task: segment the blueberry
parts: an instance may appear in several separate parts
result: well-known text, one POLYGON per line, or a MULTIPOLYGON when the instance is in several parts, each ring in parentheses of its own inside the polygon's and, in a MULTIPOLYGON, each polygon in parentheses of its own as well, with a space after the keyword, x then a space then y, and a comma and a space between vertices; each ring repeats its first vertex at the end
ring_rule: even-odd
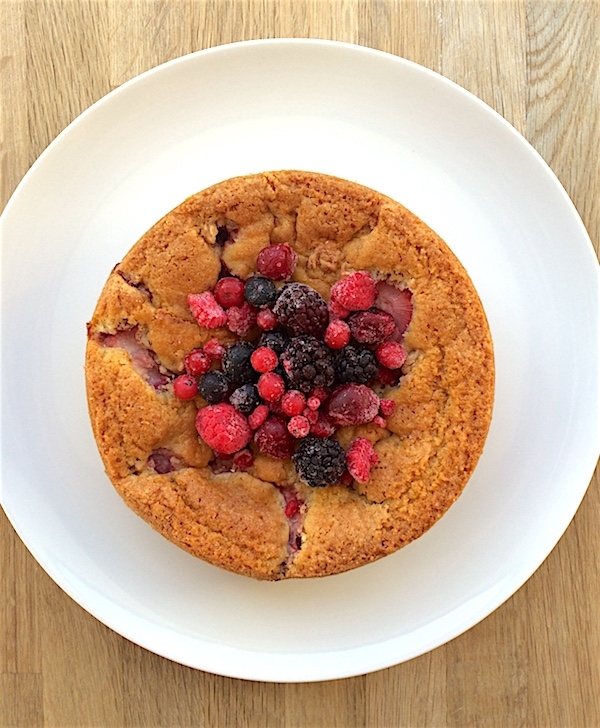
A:
POLYGON ((229 382, 226 376, 220 371, 212 370, 202 375, 199 379, 198 392, 209 404, 216 404, 221 402, 226 398, 229 388, 229 382))
POLYGON ((259 374, 253 368, 250 361, 250 358, 255 349, 254 345, 248 342, 241 341, 230 346, 225 350, 222 361, 222 368, 225 375, 230 382, 237 386, 255 382, 258 378, 259 374))
POLYGON ((246 301, 257 308, 272 306, 277 298, 277 290, 275 284, 269 279, 263 276, 256 275, 246 281, 245 285, 244 294, 246 301))
POLYGON ((237 410, 246 415, 250 414, 261 402, 261 400, 256 386, 252 384, 244 384, 236 389, 229 397, 229 401, 237 410))

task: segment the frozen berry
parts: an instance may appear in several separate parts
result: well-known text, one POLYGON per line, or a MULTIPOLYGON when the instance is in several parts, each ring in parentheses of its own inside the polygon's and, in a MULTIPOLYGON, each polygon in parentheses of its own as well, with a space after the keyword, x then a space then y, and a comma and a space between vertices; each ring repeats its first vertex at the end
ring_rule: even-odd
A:
POLYGON ((312 409, 307 406, 303 412, 303 416, 308 420, 311 425, 317 422, 319 415, 318 410, 312 409))
POLYGON ((217 302, 212 292, 208 291, 200 294, 189 294, 187 298, 188 305, 192 314, 200 326, 210 329, 217 328, 223 326, 227 323, 227 315, 225 311, 217 302))
POLYGON ((376 350, 376 357, 381 364, 389 369, 395 370, 400 368, 404 363, 407 357, 407 353, 403 346, 398 342, 392 341, 381 344, 376 350))
POLYGON ((298 415, 291 417, 287 424, 288 430, 293 437, 298 439, 306 437, 309 433, 311 428, 311 425, 307 418, 301 415, 298 415))
POLYGON ((241 307, 233 306, 227 310, 227 326, 230 331, 242 337, 247 335, 255 325, 257 320, 257 312, 255 308, 246 301, 245 301, 241 307))
POLYGON ((287 280, 291 277, 297 262, 297 253, 287 244, 273 244, 262 249, 257 258, 256 266, 259 273, 275 281, 282 281, 287 280))
POLYGON ((233 306, 240 307, 244 304, 244 282, 238 278, 229 276, 219 279, 214 289, 214 296, 217 302, 225 309, 229 308, 233 306))
POLYGON ((291 330, 293 334, 310 334, 318 338, 322 337, 327 326, 329 316, 326 302, 317 291, 307 285, 293 282, 285 284, 280 292, 273 310, 281 324, 291 330))
POLYGON ((334 300, 330 299, 328 305, 328 309, 330 320, 344 319, 347 318, 350 313, 349 309, 346 308, 342 305, 334 300))
POLYGON ((246 384, 236 388, 229 398, 229 402, 239 411, 246 415, 250 415, 260 403, 260 397, 257 389, 254 384, 246 384))
POLYGON ((268 331, 262 334, 258 342, 258 346, 266 346, 274 350, 278 356, 282 354, 289 342, 289 337, 284 331, 268 331))
POLYGON ((321 438, 309 437, 301 441, 293 458, 299 477, 311 487, 323 487, 330 484, 338 483, 340 478, 346 469, 345 456, 344 450, 337 441, 327 438, 321 438))
POLYGON ((381 384, 386 387, 393 386, 397 386, 401 374, 400 370, 392 370, 380 364, 377 376, 377 381, 381 384))
POLYGON ((263 276, 256 275, 245 281, 244 295, 247 302, 256 308, 269 307, 273 305, 277 297, 277 291, 274 282, 263 276))
POLYGON ((199 410, 196 417, 196 428, 202 439, 216 452, 226 455, 235 453, 244 448, 251 440, 252 432, 246 418, 231 405, 227 403, 219 403, 205 407, 199 410))
POLYGON ((255 408, 253 412, 249 415, 248 420, 250 427, 254 430, 258 429, 265 421, 269 415, 270 412, 268 407, 264 404, 260 404, 255 408))
POLYGON ((264 331, 270 331, 276 328, 278 324, 278 320, 276 316, 271 309, 266 308, 259 311, 257 315, 257 325, 264 331))
POLYGON ((357 437, 351 444, 346 455, 346 462, 348 470, 354 479, 360 483, 366 483, 370 477, 371 466, 378 462, 378 457, 374 450, 371 442, 367 438, 361 437, 357 437))
POLYGON ((295 444, 295 440, 288 431, 286 421, 282 418, 275 415, 270 415, 256 431, 254 435, 254 440, 259 450, 264 454, 274 458, 283 459, 290 458, 294 452, 295 444))
POLYGON ((258 378, 258 374, 253 368, 250 360, 255 348, 250 342, 238 342, 229 346, 225 351, 222 361, 222 369, 229 381, 238 386, 247 383, 255 382, 258 378))
POLYGON ((281 400, 281 405, 283 413, 288 416, 292 417, 296 415, 301 415, 306 406, 306 399, 303 393, 297 390, 290 390, 285 392, 281 400))
POLYGON ((177 397, 182 400, 189 400, 194 398, 198 393, 198 384, 196 378, 188 374, 183 374, 174 379, 173 386, 174 392, 177 397))
POLYGON ((215 404, 221 402, 226 398, 229 388, 229 382, 225 375, 221 372, 216 370, 211 370, 200 377, 198 384, 198 392, 205 400, 211 404, 215 404))
POLYGON ((257 372, 264 373, 273 371, 277 366, 279 362, 278 357, 274 350, 268 347, 259 347, 251 354, 251 363, 253 367, 257 372))
POLYGON ((335 319, 329 323, 324 336, 325 343, 332 349, 341 349, 349 343, 351 335, 351 331, 349 325, 344 321, 340 319, 335 319))
POLYGON ((367 310, 354 313, 348 318, 348 324, 353 337, 359 343, 369 345, 373 345, 382 343, 391 337, 396 330, 396 324, 392 315, 384 311, 374 308, 367 310))
POLYGON ((308 398, 307 403, 307 407, 312 410, 316 410, 320 407, 321 403, 321 401, 318 397, 314 397, 312 396, 308 398))
POLYGON ((331 291, 331 300, 347 309, 351 311, 365 310, 373 306, 376 296, 376 287, 375 282, 368 271, 358 271, 342 278, 333 285, 331 291))
POLYGON ((245 471, 249 469, 253 464, 254 458, 250 450, 244 449, 235 454, 233 457, 233 466, 235 470, 241 471, 245 471))
POLYGON ((378 366, 377 361, 373 352, 366 348, 350 344, 341 349, 336 355, 335 362, 335 371, 339 382, 342 383, 354 382, 362 384, 366 384, 375 378, 378 372, 378 366))
POLYGON ((199 376, 205 373, 210 369, 211 363, 211 359, 206 352, 200 349, 194 349, 185 357, 184 362, 185 369, 187 373, 195 376, 199 376))
POLYGON ((320 411, 317 414, 317 418, 315 422, 311 423, 310 434, 317 437, 330 437, 335 431, 337 429, 329 417, 320 411))
POLYGON ((281 376, 273 372, 262 373, 257 384, 258 391, 263 400, 270 402, 276 402, 281 398, 285 391, 285 383, 281 376))
POLYGON ((413 309, 412 299, 412 295, 409 289, 401 289, 385 281, 380 281, 377 285, 377 297, 375 303, 377 307, 391 314, 395 321, 397 328, 399 337, 403 335, 411 321, 413 309))
POLYGON ((373 418, 372 423, 376 426, 381 428, 384 429, 387 427, 387 422, 385 418, 379 415, 377 415, 377 416, 373 418))
POLYGON ((301 335, 292 338, 281 356, 281 361, 292 388, 297 389, 307 394, 316 386, 321 387, 329 387, 333 384, 335 376, 333 354, 324 343, 309 335, 301 335))
POLYGON ((219 361, 222 359, 225 349, 219 340, 215 338, 211 338, 204 346, 203 349, 204 353, 214 361, 219 361))
POLYGON ((362 384, 351 383, 341 386, 333 392, 326 404, 326 414, 337 427, 370 423, 379 413, 380 400, 373 390, 362 384))
POLYGON ((390 416, 393 412, 395 408, 396 404, 394 400, 390 399, 380 399, 380 411, 383 416, 386 417, 390 416))

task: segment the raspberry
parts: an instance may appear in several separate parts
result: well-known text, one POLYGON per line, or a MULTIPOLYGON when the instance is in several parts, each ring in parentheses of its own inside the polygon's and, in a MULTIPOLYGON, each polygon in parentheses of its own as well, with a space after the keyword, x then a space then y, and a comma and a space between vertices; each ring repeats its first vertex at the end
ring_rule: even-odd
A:
POLYGON ((210 404, 216 404, 223 401, 226 397, 229 389, 229 382, 225 375, 221 372, 216 370, 211 370, 200 377, 198 384, 198 393, 210 404))
POLYGON ((281 376, 273 372, 268 372, 261 375, 258 381, 257 387, 260 395, 266 402, 276 402, 281 398, 285 391, 285 383, 281 376))
POLYGON ((340 305, 351 311, 365 310, 373 306, 377 294, 375 281, 367 271, 357 271, 343 278, 335 283, 331 290, 331 299, 335 304, 340 305))
POLYGON ((311 425, 307 418, 301 415, 295 415, 289 420, 287 426, 288 430, 293 437, 298 439, 305 437, 310 433, 311 425))
POLYGON ((346 468, 344 451, 337 441, 327 438, 320 438, 310 437, 301 441, 293 458, 294 463, 299 476, 303 480, 311 487, 323 487, 329 484, 338 483, 346 468))
POLYGON ((253 465, 254 458, 250 450, 244 449, 235 454, 233 458, 233 465, 235 470, 241 471, 245 471, 253 465))
POLYGON ((255 308, 246 301, 241 307, 233 306, 228 309, 227 314, 227 326, 230 331, 242 337, 247 335, 256 323, 257 319, 257 313, 255 308))
POLYGON ((280 323, 291 330, 293 334, 310 334, 318 338, 322 338, 328 323, 328 313, 327 304, 317 291, 307 285, 299 283, 286 283, 281 290, 273 310, 280 323))
POLYGON ((226 348, 222 361, 222 369, 229 381, 238 386, 243 384, 255 382, 258 377, 250 362, 251 356, 255 348, 250 342, 238 342, 226 348))
POLYGON ((229 401, 234 407, 245 415, 248 415, 252 413, 260 403, 260 397, 256 386, 252 384, 245 384, 235 390, 229 397, 229 401))
POLYGON ((384 429, 387 427, 387 422, 385 418, 379 415, 377 415, 377 416, 373 418, 372 423, 376 426, 381 428, 384 429))
POLYGON ((279 416, 271 415, 264 422, 256 431, 254 435, 254 440, 259 450, 264 454, 277 459, 283 459, 290 458, 294 452, 295 444, 295 440, 289 432, 285 420, 279 416))
POLYGON ((367 439, 363 437, 358 437, 352 442, 346 455, 346 462, 348 470, 354 479, 360 483, 365 483, 369 480, 371 467, 373 464, 377 463, 379 459, 373 448, 372 443, 367 439))
POLYGON ((307 407, 312 410, 316 410, 320 407, 321 403, 321 401, 318 397, 314 397, 312 396, 308 398, 307 403, 307 407))
POLYGON ((189 294, 187 298, 188 305, 192 314, 200 326, 210 329, 217 328, 223 326, 227 323, 227 315, 223 308, 218 304, 214 296, 211 292, 207 291, 200 294, 189 294))
POLYGON ((363 347, 349 344, 338 352, 335 359, 335 369, 337 377, 340 383, 357 382, 355 383, 366 384, 375 378, 378 372, 378 365, 374 354, 370 350, 363 347))
POLYGON ((348 344, 351 336, 351 330, 348 324, 344 321, 340 319, 335 319, 329 323, 324 336, 325 343, 332 349, 340 349, 348 344))
POLYGON ((293 388, 297 389, 306 394, 310 392, 314 387, 329 387, 333 384, 335 376, 333 356, 327 346, 311 335, 301 335, 291 339, 290 342, 281 356, 281 361, 286 374, 293 388))
POLYGON ((378 415, 380 400, 373 390, 364 385, 351 383, 342 386, 335 390, 327 402, 325 413, 336 426, 355 425, 371 422, 378 415))
POLYGON ((308 420, 311 425, 316 423, 319 417, 319 413, 315 410, 308 407, 306 407, 302 414, 308 420))
POLYGON ((375 353, 378 360, 382 365, 392 370, 399 369, 404 363, 407 357, 407 353, 403 346, 400 343, 392 341, 383 343, 377 348, 375 353))
POLYGON ((278 324, 278 320, 275 314, 270 309, 266 308, 259 311, 257 315, 257 324, 261 329, 265 331, 269 331, 275 329, 278 324))
POLYGON ((220 361, 223 357, 225 349, 223 345, 216 338, 212 338, 204 345, 203 349, 204 353, 214 361, 220 361))
POLYGON ((371 308, 370 310, 353 313, 348 320, 348 325, 352 335, 358 343, 369 345, 379 344, 390 338, 396 330, 396 324, 392 315, 376 308, 371 308))
POLYGON ((251 363, 253 367, 257 372, 264 373, 273 371, 277 366, 279 362, 277 354, 273 350, 268 347, 259 347, 251 354, 251 363))
POLYGON ((248 421, 251 429, 256 430, 264 423, 267 418, 269 414, 269 408, 263 404, 259 404, 254 410, 250 416, 249 414, 248 421))
POLYGON ((182 374, 175 379, 173 383, 174 394, 181 400, 192 400, 198 393, 198 383, 194 376, 187 374, 182 374))
POLYGON ((194 349, 185 357, 184 362, 185 369, 187 373, 195 376, 199 376, 205 373, 210 369, 211 363, 211 359, 206 352, 200 349, 194 349))
POLYGON ((281 400, 282 411, 286 415, 292 417, 296 415, 301 415, 306 406, 306 398, 299 390, 290 390, 285 392, 281 400))
POLYGON ((287 244, 273 244, 262 249, 257 258, 256 266, 258 272, 274 281, 282 281, 287 280, 291 277, 297 262, 297 253, 287 244))
POLYGON ((218 280, 214 290, 214 296, 217 302, 225 309, 229 308, 233 306, 240 307, 244 304, 244 283, 239 278, 231 277, 225 277, 218 280))
POLYGON ((242 449, 249 443, 252 436, 252 432, 246 418, 231 405, 226 402, 213 405, 209 405, 199 410, 196 417, 196 428, 202 439, 216 452, 227 455, 235 453, 242 449))
POLYGON ((277 290, 274 283, 269 279, 259 275, 256 275, 246 281, 244 289, 244 295, 247 302, 257 308, 268 307, 275 303, 277 296, 277 290))
POLYGON ((389 399, 380 399, 380 411, 383 416, 386 417, 390 416, 393 412, 397 403, 393 400, 389 399))

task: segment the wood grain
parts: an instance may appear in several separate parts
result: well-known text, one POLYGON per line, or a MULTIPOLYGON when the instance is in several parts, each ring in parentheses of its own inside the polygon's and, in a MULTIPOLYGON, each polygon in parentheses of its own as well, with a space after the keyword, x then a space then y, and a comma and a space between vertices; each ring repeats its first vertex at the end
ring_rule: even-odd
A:
MULTIPOLYGON (((600 480, 597 473, 582 505, 561 541, 533 577, 506 603, 476 627, 446 645, 400 666, 347 680, 300 685, 265 684, 224 678, 185 668, 150 653, 113 633, 76 605, 43 573, 0 512, 0 725, 55 728, 94 726, 327 727, 481 727, 598 728, 600 724, 600 480)), ((146 69, 191 51, 224 43, 263 37, 321 37, 357 43, 400 55, 446 75, 490 104, 526 137, 555 171, 580 213, 598 253, 600 234, 600 5, 595 1, 351 0, 0 0, 0 202, 3 206, 33 161, 64 127, 95 100, 146 69)))

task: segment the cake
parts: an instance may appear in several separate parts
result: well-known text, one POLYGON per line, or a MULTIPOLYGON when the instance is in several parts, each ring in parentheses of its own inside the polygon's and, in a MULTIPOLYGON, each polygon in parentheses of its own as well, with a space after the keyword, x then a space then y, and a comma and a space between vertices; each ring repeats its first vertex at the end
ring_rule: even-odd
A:
POLYGON ((494 360, 490 331, 482 303, 466 271, 442 239, 400 203, 356 183, 321 174, 297 171, 278 171, 228 179, 189 197, 146 232, 109 274, 87 328, 85 375, 91 425, 107 476, 126 504, 163 536, 192 555, 223 569, 262 580, 328 576, 368 564, 414 541, 435 524, 462 493, 482 453, 491 420, 494 391, 494 360))

